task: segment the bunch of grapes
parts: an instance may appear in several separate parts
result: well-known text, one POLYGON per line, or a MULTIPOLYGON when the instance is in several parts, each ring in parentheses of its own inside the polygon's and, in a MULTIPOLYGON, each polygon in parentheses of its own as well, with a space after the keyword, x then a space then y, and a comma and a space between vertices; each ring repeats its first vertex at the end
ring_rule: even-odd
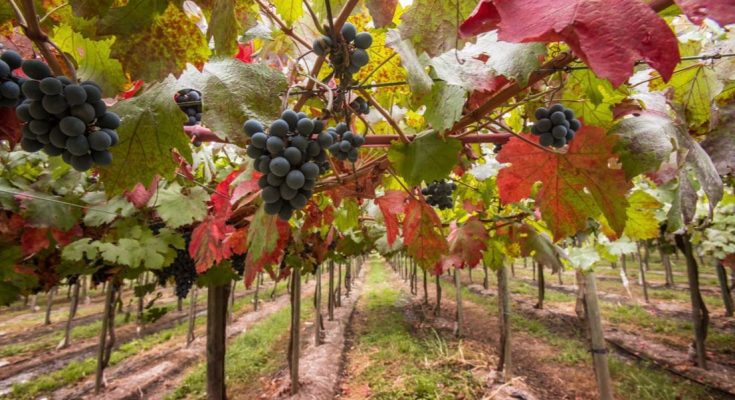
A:
POLYGON ((185 247, 182 249, 177 249, 177 255, 173 262, 168 266, 160 270, 154 271, 160 285, 164 287, 166 282, 170 277, 174 277, 175 289, 175 293, 178 298, 182 299, 187 296, 197 277, 195 262, 189 254, 188 250, 191 239, 191 231, 185 231, 183 235, 185 240, 185 247))
POLYGON ((369 104, 365 99, 361 97, 357 97, 351 104, 350 102, 350 107, 356 112, 360 114, 366 115, 370 113, 370 108, 369 104))
POLYGON ((244 253, 240 255, 236 254, 231 257, 231 261, 233 270, 241 277, 244 275, 245 264, 247 253, 244 253))
POLYGON ((329 151, 337 158, 343 161, 348 160, 353 163, 357 161, 358 155, 358 149, 365 143, 365 138, 362 136, 349 131, 349 126, 345 123, 339 123, 336 127, 327 129, 327 131, 333 139, 333 143, 329 147, 329 151))
POLYGON ((254 160, 255 169, 264 174, 259 181, 262 192, 261 196, 265 204, 265 211, 271 215, 277 215, 283 220, 289 220, 294 211, 305 207, 319 176, 324 171, 322 167, 327 160, 325 149, 333 144, 333 136, 323 131, 324 125, 321 120, 308 118, 306 114, 287 109, 282 113, 281 118, 273 122, 266 133, 263 124, 256 120, 248 120, 243 127, 250 140, 247 150, 248 156, 254 160))
POLYGON ((427 197, 427 203, 432 206, 437 207, 442 210, 453 208, 453 202, 452 193, 456 188, 456 183, 447 181, 435 181, 422 190, 422 194, 427 197))
POLYGON ((189 120, 183 125, 188 126, 200 125, 202 113, 201 92, 194 89, 183 89, 178 91, 175 97, 175 100, 179 107, 187 116, 189 120))
POLYGON ((21 87, 26 78, 16 76, 13 71, 21 67, 23 60, 19 54, 13 51, 7 51, 0 55, 0 107, 15 107, 22 99, 21 87))
POLYGON ((557 148, 561 148, 573 140, 576 133, 581 127, 581 122, 575 118, 574 112, 560 104, 554 104, 548 109, 542 107, 535 110, 535 115, 537 122, 533 125, 532 132, 535 135, 540 136, 539 144, 546 147, 551 146, 557 148))
POLYGON ((357 32, 357 28, 352 24, 348 22, 342 26, 340 38, 336 39, 347 47, 347 52, 342 51, 342 46, 339 46, 331 36, 323 36, 314 40, 312 46, 314 53, 320 56, 328 55, 332 66, 337 70, 347 72, 350 76, 356 73, 369 62, 369 56, 366 50, 372 45, 373 39, 370 33, 366 32, 357 32))
POLYGON ((22 70, 29 78, 22 83, 21 90, 26 99, 16 109, 16 114, 20 120, 25 122, 22 131, 21 149, 30 152, 36 152, 43 149, 49 156, 62 156, 63 160, 79 171, 86 171, 95 164, 105 166, 112 162, 110 147, 116 145, 119 140, 116 130, 120 124, 120 119, 117 114, 107 111, 107 107, 103 100, 100 87, 92 81, 87 81, 77 84, 62 76, 53 77, 51 71, 47 65, 38 60, 27 60, 22 63, 22 70))

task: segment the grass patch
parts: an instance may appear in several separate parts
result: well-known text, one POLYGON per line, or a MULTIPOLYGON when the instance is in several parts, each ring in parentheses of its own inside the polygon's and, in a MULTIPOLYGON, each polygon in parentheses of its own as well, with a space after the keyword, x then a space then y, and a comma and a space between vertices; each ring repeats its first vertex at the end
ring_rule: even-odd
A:
POLYGON ((350 360, 357 365, 356 374, 349 382, 354 386, 368 385, 372 399, 440 399, 475 398, 483 385, 475 379, 469 371, 459 368, 451 363, 452 353, 458 350, 459 344, 455 342, 448 342, 436 335, 423 339, 414 337, 411 333, 411 328, 405 320, 400 302, 402 295, 400 291, 387 285, 390 279, 382 262, 372 260, 362 301, 365 320, 356 324, 356 337, 350 360))

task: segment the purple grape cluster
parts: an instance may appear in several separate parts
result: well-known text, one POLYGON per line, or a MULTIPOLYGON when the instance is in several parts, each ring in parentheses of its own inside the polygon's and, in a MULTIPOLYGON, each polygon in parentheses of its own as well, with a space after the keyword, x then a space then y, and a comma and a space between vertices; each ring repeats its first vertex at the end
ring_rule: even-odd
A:
POLYGON ((539 108, 535 111, 535 116, 538 121, 534 124, 531 132, 535 135, 540 136, 539 142, 541 146, 561 148, 570 143, 574 138, 577 132, 581 127, 581 123, 575 116, 573 110, 566 108, 560 104, 555 104, 547 109, 543 107, 539 108))

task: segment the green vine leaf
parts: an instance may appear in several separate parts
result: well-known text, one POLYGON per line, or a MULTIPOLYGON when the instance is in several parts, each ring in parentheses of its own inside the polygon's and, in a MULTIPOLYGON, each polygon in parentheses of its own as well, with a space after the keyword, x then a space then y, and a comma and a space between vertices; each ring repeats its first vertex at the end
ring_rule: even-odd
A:
POLYGON ((194 187, 185 189, 186 194, 178 183, 172 183, 169 187, 159 190, 156 195, 151 198, 148 205, 155 208, 157 213, 169 228, 177 228, 191 224, 195 222, 203 220, 207 215, 207 203, 209 200, 209 195, 202 187, 194 187))
POLYGON ((405 179, 406 183, 411 186, 419 185, 422 181, 429 182, 445 178, 457 162, 462 145, 459 140, 452 138, 442 138, 436 131, 430 131, 419 136, 410 143, 395 142, 389 150, 388 157, 392 165, 400 176, 405 179))

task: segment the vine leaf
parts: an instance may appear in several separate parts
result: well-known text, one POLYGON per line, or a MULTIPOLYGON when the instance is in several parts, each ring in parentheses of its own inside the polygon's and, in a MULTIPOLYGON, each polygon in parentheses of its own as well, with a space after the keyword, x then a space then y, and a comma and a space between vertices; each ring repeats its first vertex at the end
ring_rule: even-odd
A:
POLYGON ((626 118, 620 121, 609 133, 619 138, 614 147, 616 153, 620 155, 620 159, 627 178, 631 179, 638 175, 657 171, 661 166, 663 162, 669 160, 674 150, 672 139, 675 135, 676 128, 667 117, 651 114, 644 114, 634 118, 626 118))
POLYGON ((397 0, 367 0, 366 5, 373 19, 376 28, 382 28, 392 24, 394 15, 399 1, 397 0))
POLYGON ((448 245, 444 235, 441 230, 442 223, 434 208, 423 202, 411 197, 408 201, 403 227, 403 237, 409 256, 416 260, 421 267, 426 269, 437 266, 448 250, 448 245))
POLYGON ((452 85, 442 82, 438 82, 433 86, 430 94, 426 100, 426 110, 424 114, 424 118, 433 128, 439 132, 443 132, 452 127, 454 123, 461 118, 467 95, 465 89, 460 86, 452 85))
POLYGON ((735 176, 735 104, 728 107, 720 109, 720 123, 716 129, 708 134, 706 139, 700 143, 711 159, 719 175, 724 176, 730 174, 735 176))
POLYGON ((273 4, 274 4, 277 12, 282 18, 285 23, 290 26, 296 21, 303 15, 303 0, 273 0, 273 4))
POLYGON ((14 108, 6 107, 0 107, 0 140, 8 140, 12 149, 22 138, 21 130, 22 122, 17 117, 14 108))
POLYGON ((529 224, 515 224, 509 228, 509 236, 513 242, 517 243, 520 249, 520 256, 527 257, 533 257, 536 262, 545 266, 551 267, 552 271, 555 272, 563 268, 562 260, 567 257, 565 252, 558 246, 554 244, 549 236, 539 231, 529 224))
MULTIPOLYGON (((248 288, 251 285, 258 273, 268 266, 277 264, 282 257, 287 243, 290 236, 290 228, 288 222, 282 221, 276 216, 268 215, 265 211, 263 207, 260 207, 254 216, 250 226, 257 227, 257 229, 249 229, 247 242, 248 252, 246 259, 245 272, 245 283, 248 288)), ((273 271, 269 271, 273 275, 273 271)))
POLYGON ((598 78, 591 70, 575 70, 568 74, 568 79, 565 83, 563 91, 563 97, 580 100, 567 102, 565 105, 574 111, 578 118, 583 119, 587 124, 606 128, 610 127, 614 120, 613 107, 625 99, 628 95, 628 91, 625 86, 621 86, 617 89, 613 88, 612 84, 607 80, 598 78))
POLYGON ((120 116, 122 121, 118 131, 120 142, 112 148, 113 160, 112 165, 100 169, 100 175, 106 191, 109 195, 116 195, 133 188, 138 183, 148 186, 157 176, 172 180, 175 176, 178 165, 171 154, 174 149, 191 163, 191 149, 188 138, 183 130, 183 125, 186 120, 185 114, 181 112, 172 97, 175 92, 176 81, 172 76, 164 81, 151 86, 140 95, 128 100, 118 102, 111 110, 120 116))
POLYGON ((627 237, 636 240, 644 240, 657 238, 660 234, 659 229, 659 223, 656 214, 663 206, 656 198, 642 190, 635 190, 628 198, 629 206, 626 212, 628 219, 624 232, 627 237))
POLYGON ((158 185, 160 180, 157 176, 151 182, 148 188, 143 185, 139 183, 135 185, 133 189, 125 193, 125 197, 137 208, 142 208, 147 205, 149 201, 156 193, 158 189, 158 185))
POLYGON ((215 54, 221 56, 233 56, 238 50, 238 44, 237 42, 239 27, 235 14, 235 2, 228 0, 217 0, 213 3, 211 20, 208 28, 207 37, 214 39, 215 47, 215 54))
POLYGON ((473 216, 460 226, 453 222, 447 239, 449 244, 449 253, 444 258, 441 266, 445 269, 451 267, 461 268, 466 267, 473 268, 483 259, 483 253, 487 248, 489 237, 488 233, 484 225, 477 216, 473 216))
POLYGON ((408 185, 415 186, 424 181, 429 182, 445 178, 457 162, 462 145, 459 140, 452 138, 442 138, 433 130, 419 136, 413 141, 409 143, 396 142, 389 148, 388 158, 398 174, 403 177, 408 185))
POLYGON ((168 5, 168 0, 130 0, 123 6, 109 9, 104 15, 99 22, 98 33, 101 35, 116 35, 122 37, 136 33, 147 28, 154 22, 157 17, 165 11, 168 5))
POLYGON ((383 215, 386 229, 387 241, 389 246, 393 245, 398 235, 399 227, 398 215, 405 212, 405 204, 409 196, 409 194, 404 191, 398 190, 389 190, 382 196, 375 199, 375 201, 383 215))
POLYGON ((410 7, 401 16, 401 23, 399 27, 402 37, 411 41, 419 54, 425 52, 431 56, 436 56, 448 50, 455 48, 458 41, 457 34, 458 23, 470 13, 475 3, 474 0, 415 0, 410 7), (458 2, 459 4, 459 17, 457 14, 458 2))
POLYGON ((227 239, 227 235, 235 231, 233 227, 226 224, 226 218, 215 215, 209 215, 193 230, 189 247, 189 254, 195 260, 196 270, 200 275, 205 272, 214 265, 230 258, 232 254, 231 246, 223 246, 223 242, 227 239))
POLYGON ((75 32, 69 25, 61 25, 53 31, 53 38, 57 45, 66 53, 70 54, 77 63, 77 76, 83 80, 91 80, 97 83, 108 97, 113 97, 121 91, 127 80, 120 62, 111 57, 111 48, 115 41, 114 37, 98 41, 86 38, 82 34, 75 32))
POLYGON ((650 90, 663 90, 667 88, 673 89, 673 96, 676 103, 684 106, 688 125, 694 129, 703 133, 708 131, 712 111, 711 105, 713 100, 722 92, 724 85, 717 77, 716 73, 707 65, 689 62, 690 68, 676 73, 667 84, 660 79, 653 80, 650 84, 650 90))
POLYGON ((587 1, 583 0, 544 0, 531 2, 520 0, 481 0, 470 17, 461 24, 460 31, 464 36, 471 36, 498 28, 500 40, 512 42, 529 42, 540 41, 547 42, 564 41, 597 75, 609 79, 617 88, 631 76, 635 62, 645 60, 668 81, 680 58, 676 36, 664 21, 646 4, 638 0, 587 1))
POLYGON ((422 62, 420 61, 415 49, 411 42, 401 37, 401 33, 397 30, 393 29, 387 31, 385 41, 387 46, 394 49, 400 55, 401 62, 407 73, 407 81, 412 92, 416 95, 421 95, 429 93, 434 82, 425 70, 422 62))
MULTIPOLYGON (((535 197, 543 218, 556 240, 575 234, 587 226, 587 218, 598 216, 600 212, 604 215, 616 233, 621 234, 625 226, 627 202, 625 195, 632 185, 626 178, 622 170, 609 168, 607 163, 616 156, 612 153, 615 137, 606 136, 602 129, 584 125, 572 142, 566 154, 547 151, 531 146, 517 138, 513 138, 504 146, 497 158, 499 162, 513 164, 499 172, 498 184, 501 201, 505 204, 516 202, 532 196, 537 181, 542 184, 535 197)), ((527 134, 527 139, 537 142, 537 138, 527 134)))
POLYGON ((701 25, 705 18, 710 18, 716 21, 722 26, 735 23, 735 8, 732 0, 675 0, 675 2, 687 15, 690 20, 695 23, 701 25))
POLYGON ((109 9, 115 0, 71 0, 69 3, 75 16, 87 18, 106 14, 109 9))
POLYGON ((254 118, 266 123, 278 118, 281 105, 280 94, 286 90, 288 84, 283 74, 263 64, 247 64, 233 58, 224 58, 206 63, 201 72, 192 67, 188 68, 179 80, 178 88, 194 87, 202 92, 203 104, 202 122, 220 137, 229 139, 233 143, 243 146, 247 143, 247 137, 243 131, 242 126, 247 119, 254 118))
POLYGON ((103 192, 89 192, 81 199, 92 207, 86 211, 83 221, 85 225, 92 227, 97 227, 111 223, 120 216, 125 218, 131 216, 135 211, 134 205, 122 196, 116 196, 108 200, 103 192))
POLYGON ((20 203, 20 214, 27 222, 29 226, 38 227, 48 227, 57 228, 64 231, 71 229, 79 220, 81 216, 81 211, 79 207, 74 207, 71 202, 75 199, 33 192, 31 197, 27 196, 22 193, 15 196, 20 203))
POLYGON ((157 213, 168 227, 173 228, 178 228, 204 219, 207 215, 207 203, 209 196, 207 192, 201 187, 197 187, 187 188, 184 192, 179 184, 174 182, 168 188, 159 190, 157 196, 150 200, 149 205, 155 208, 157 213))

